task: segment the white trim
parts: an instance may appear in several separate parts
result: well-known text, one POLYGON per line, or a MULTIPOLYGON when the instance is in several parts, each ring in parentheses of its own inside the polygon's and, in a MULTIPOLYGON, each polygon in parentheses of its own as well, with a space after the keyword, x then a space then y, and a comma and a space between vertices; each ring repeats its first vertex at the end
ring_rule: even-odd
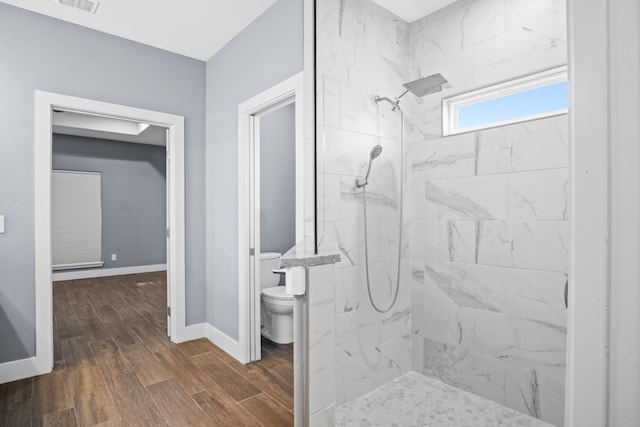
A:
POLYGON ((85 270, 65 272, 57 272, 53 273, 53 281, 61 281, 94 278, 114 276, 134 274, 163 271, 167 270, 167 264, 158 264, 156 265, 150 265, 126 267, 117 268, 99 269, 85 270))
POLYGON ((36 356, 31 358, 28 358, 4 363, 0 364, 0 384, 4 384, 10 382, 38 375, 38 362, 36 356))
POLYGON ((248 362, 243 361, 244 353, 238 341, 234 340, 216 328, 209 324, 205 324, 206 338, 215 345, 243 364, 248 362))
POLYGON ((567 113, 567 108, 534 114, 493 122, 471 127, 459 128, 459 110, 466 106, 507 96, 567 81, 567 66, 561 66, 555 68, 531 74, 526 76, 455 95, 442 99, 442 122, 443 136, 454 135, 516 123, 555 116, 567 113))
POLYGON ((47 92, 35 91, 35 272, 36 340, 35 375, 51 372, 53 365, 52 274, 51 269, 51 180, 52 158, 52 108, 69 109, 113 117, 125 118, 169 128, 169 138, 167 142, 170 160, 168 174, 169 178, 167 183, 172 201, 169 205, 171 238, 169 244, 168 284, 172 303, 171 339, 175 342, 180 342, 187 335, 185 297, 185 247, 184 180, 184 118, 180 116, 47 92))
MULTIPOLYGON (((99 261, 97 262, 86 262, 66 264, 53 265, 52 268, 53 271, 68 270, 88 268, 96 268, 105 266, 103 261, 99 261)), ((56 272, 53 276, 55 277, 56 272)))
POLYGON ((609 306, 609 385, 609 426, 640 426, 640 315, 640 171, 638 167, 640 159, 640 71, 640 6, 637 0, 617 0, 608 2, 609 11, 610 105, 610 138, 611 162, 610 166, 611 234, 611 284, 609 306))
POLYGON ((174 339, 172 338, 175 343, 180 343, 197 339, 204 338, 206 335, 206 330, 207 324, 205 323, 198 324, 187 326, 182 330, 179 337, 174 339))
POLYGON ((569 75, 570 173, 570 256, 565 421, 565 427, 606 426, 608 385, 607 370, 607 352, 608 338, 607 321, 608 289, 610 281, 609 241, 609 95, 607 6, 608 0, 568 0, 569 75))
POLYGON ((253 279, 259 270, 259 205, 253 206, 255 200, 259 200, 259 162, 252 162, 252 158, 259 158, 259 121, 258 116, 281 106, 295 102, 296 213, 296 242, 304 240, 304 214, 305 198, 304 161, 305 163, 303 116, 304 105, 303 92, 303 73, 299 73, 239 105, 238 110, 238 182, 239 290, 239 344, 242 351, 240 360, 244 363, 259 359, 260 325, 259 321, 260 293, 253 279), (248 251, 253 246, 256 255, 252 261, 248 251))

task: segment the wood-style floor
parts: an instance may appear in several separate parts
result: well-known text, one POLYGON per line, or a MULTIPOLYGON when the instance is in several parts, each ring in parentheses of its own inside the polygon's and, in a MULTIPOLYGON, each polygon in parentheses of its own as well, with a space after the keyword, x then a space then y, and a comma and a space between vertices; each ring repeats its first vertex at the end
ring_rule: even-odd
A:
POLYGON ((244 366, 207 340, 203 339, 175 345, 166 336, 166 277, 164 272, 60 282, 54 283, 54 373, 0 385, 0 426, 225 426, 293 426, 293 386, 292 345, 277 345, 263 339, 263 360, 244 366))

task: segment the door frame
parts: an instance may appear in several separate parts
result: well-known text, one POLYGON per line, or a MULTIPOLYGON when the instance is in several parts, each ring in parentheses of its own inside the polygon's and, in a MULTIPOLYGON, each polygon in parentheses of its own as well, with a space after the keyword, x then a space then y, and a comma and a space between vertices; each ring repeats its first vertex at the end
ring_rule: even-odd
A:
POLYGON ((242 103, 238 107, 238 204, 239 268, 238 272, 239 284, 239 340, 240 362, 247 363, 261 359, 260 339, 260 287, 256 277, 260 269, 260 184, 260 144, 259 131, 261 115, 283 106, 295 103, 295 160, 296 166, 295 177, 296 243, 304 239, 304 210, 305 200, 304 163, 305 155, 303 125, 303 73, 299 73, 242 103))
POLYGON ((638 310, 640 302, 640 270, 637 265, 640 254, 640 174, 637 166, 640 159, 640 128, 637 124, 640 116, 640 8, 636 0, 568 0, 569 36, 571 171, 571 207, 570 211, 571 239, 565 426, 574 427, 640 425, 640 411, 636 403, 640 400, 640 316, 638 310))
POLYGON ((167 171, 167 186, 170 197, 168 204, 168 259, 167 267, 168 299, 171 303, 171 320, 168 325, 173 343, 190 339, 186 324, 185 289, 185 236, 184 169, 184 117, 160 112, 42 91, 35 91, 35 284, 36 338, 35 375, 51 372, 54 363, 53 346, 52 252, 51 243, 51 181, 52 159, 52 110, 55 108, 143 122, 168 128, 167 152, 169 169, 167 171))

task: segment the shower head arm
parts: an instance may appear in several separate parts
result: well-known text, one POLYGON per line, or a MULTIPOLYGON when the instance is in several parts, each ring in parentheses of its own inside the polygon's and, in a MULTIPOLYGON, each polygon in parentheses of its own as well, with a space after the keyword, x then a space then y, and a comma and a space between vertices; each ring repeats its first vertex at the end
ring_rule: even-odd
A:
MULTIPOLYGON (((387 97, 383 97, 376 95, 374 98, 375 103, 378 103, 382 101, 388 102, 392 107, 392 111, 399 110, 400 108, 399 104, 400 100, 399 102, 400 97, 395 100, 393 100, 387 97)), ((404 95, 402 93, 401 97, 404 95)))
POLYGON ((398 103, 401 98, 409 92, 409 89, 406 89, 401 95, 396 98, 396 104, 398 103))

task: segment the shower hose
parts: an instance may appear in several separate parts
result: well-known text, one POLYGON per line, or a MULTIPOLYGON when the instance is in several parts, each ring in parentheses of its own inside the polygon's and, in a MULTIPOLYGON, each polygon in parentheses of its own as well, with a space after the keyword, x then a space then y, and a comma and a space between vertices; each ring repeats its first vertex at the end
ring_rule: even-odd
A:
POLYGON ((401 116, 401 136, 400 159, 400 171, 399 175, 400 186, 399 209, 398 240, 398 250, 397 269, 396 284, 393 299, 389 305, 385 308, 380 308, 374 301, 371 290, 368 246, 367 208, 366 185, 363 186, 364 220, 365 254, 365 264, 367 288, 368 297, 371 304, 376 311, 383 314, 389 312, 394 306, 398 298, 401 272, 401 264, 403 225, 403 204, 404 182, 404 113, 398 106, 397 108, 401 116))

